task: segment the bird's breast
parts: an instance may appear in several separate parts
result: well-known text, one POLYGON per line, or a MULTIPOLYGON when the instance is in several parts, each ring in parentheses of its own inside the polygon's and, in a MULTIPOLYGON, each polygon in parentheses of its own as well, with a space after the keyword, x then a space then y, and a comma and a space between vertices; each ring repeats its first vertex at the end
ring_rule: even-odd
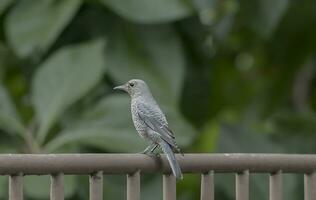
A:
POLYGON ((135 127, 135 128, 139 134, 143 137, 146 137, 146 131, 147 127, 144 121, 139 117, 137 108, 136 103, 134 103, 132 102, 131 106, 131 110, 133 123, 135 127))

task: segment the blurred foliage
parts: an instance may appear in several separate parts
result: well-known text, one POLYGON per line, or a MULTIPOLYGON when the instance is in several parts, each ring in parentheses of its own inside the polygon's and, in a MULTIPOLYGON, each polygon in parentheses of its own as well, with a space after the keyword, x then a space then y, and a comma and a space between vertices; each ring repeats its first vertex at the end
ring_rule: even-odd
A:
MULTIPOLYGON (((139 138, 131 122, 129 111, 129 96, 112 92, 112 87, 133 78, 143 78, 149 85, 167 117, 180 145, 185 152, 225 152, 314 153, 316 149, 316 114, 315 60, 316 42, 316 2, 311 0, 252 0, 98 0, 47 0, 43 1, 21 0, 1 0, 0 8, 0 153, 137 152, 145 148, 146 143, 139 138)), ((25 178, 25 192, 28 199, 49 199, 49 176, 25 178)), ((65 181, 65 193, 68 199, 88 199, 88 180, 86 176, 68 176, 65 181)), ((143 175, 142 180, 142 199, 161 199, 161 175, 143 175)), ((199 199, 199 176, 186 174, 184 181, 179 182, 179 200, 199 199)), ((107 199, 123 199, 125 195, 125 176, 108 176, 105 180, 105 195, 107 199)), ((234 195, 233 175, 216 174, 216 196, 222 199, 232 199, 234 195)), ((284 188, 287 199, 302 199, 302 177, 286 174, 284 188)), ((268 186, 268 175, 256 175, 251 178, 251 196, 259 200, 267 198, 268 186)), ((0 199, 7 199, 6 178, 0 177, 0 199)))

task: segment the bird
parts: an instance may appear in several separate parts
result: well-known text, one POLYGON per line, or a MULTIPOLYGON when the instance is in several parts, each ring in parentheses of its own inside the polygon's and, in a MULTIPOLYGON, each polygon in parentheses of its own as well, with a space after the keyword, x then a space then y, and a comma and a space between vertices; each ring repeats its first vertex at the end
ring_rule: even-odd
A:
POLYGON ((168 123, 164 114, 157 103, 145 81, 138 79, 132 79, 122 85, 112 88, 118 90, 122 90, 128 93, 131 98, 131 108, 132 120, 136 130, 142 138, 149 142, 150 145, 141 153, 148 154, 152 154, 158 146, 159 146, 166 156, 173 173, 176 179, 183 179, 183 177, 180 166, 176 159, 174 152, 181 153, 179 148, 176 143, 175 136, 171 129, 168 127, 168 123))

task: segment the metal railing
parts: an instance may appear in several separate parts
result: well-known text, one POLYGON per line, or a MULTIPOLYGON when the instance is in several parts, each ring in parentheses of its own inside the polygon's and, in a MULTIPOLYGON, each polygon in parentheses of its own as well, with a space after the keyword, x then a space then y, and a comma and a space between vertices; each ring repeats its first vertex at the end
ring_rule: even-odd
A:
MULTIPOLYGON (((176 200, 176 181, 170 170, 169 165, 164 155, 159 158, 154 158, 140 154, 32 154, 5 154, 0 156, 0 175, 9 175, 9 200, 23 200, 23 176, 30 175, 51 175, 51 185, 50 200, 64 200, 64 190, 63 175, 90 175, 90 200, 99 200, 103 199, 103 175, 112 174, 127 174, 127 200, 140 200, 140 173, 146 173, 161 172, 163 175, 163 200, 176 200)), ((282 200, 282 173, 295 173, 304 174, 304 200, 316 200, 316 155, 299 155, 277 154, 185 154, 184 156, 176 155, 183 173, 197 173, 201 174, 201 200, 214 200, 214 173, 236 173, 236 200, 249 200, 249 173, 266 173, 270 174, 270 200, 282 200)))

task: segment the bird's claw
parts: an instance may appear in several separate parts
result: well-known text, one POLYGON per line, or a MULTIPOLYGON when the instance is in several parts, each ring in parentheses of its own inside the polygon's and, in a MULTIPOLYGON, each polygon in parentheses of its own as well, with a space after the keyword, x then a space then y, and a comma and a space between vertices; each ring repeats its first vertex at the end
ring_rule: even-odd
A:
POLYGON ((143 154, 148 154, 150 152, 150 148, 146 148, 146 149, 138 153, 143 154))
POLYGON ((157 156, 155 154, 151 153, 149 154, 145 154, 152 158, 157 158, 157 156))
POLYGON ((151 152, 143 152, 141 153, 149 156, 153 158, 159 158, 160 156, 160 154, 159 153, 151 152))

